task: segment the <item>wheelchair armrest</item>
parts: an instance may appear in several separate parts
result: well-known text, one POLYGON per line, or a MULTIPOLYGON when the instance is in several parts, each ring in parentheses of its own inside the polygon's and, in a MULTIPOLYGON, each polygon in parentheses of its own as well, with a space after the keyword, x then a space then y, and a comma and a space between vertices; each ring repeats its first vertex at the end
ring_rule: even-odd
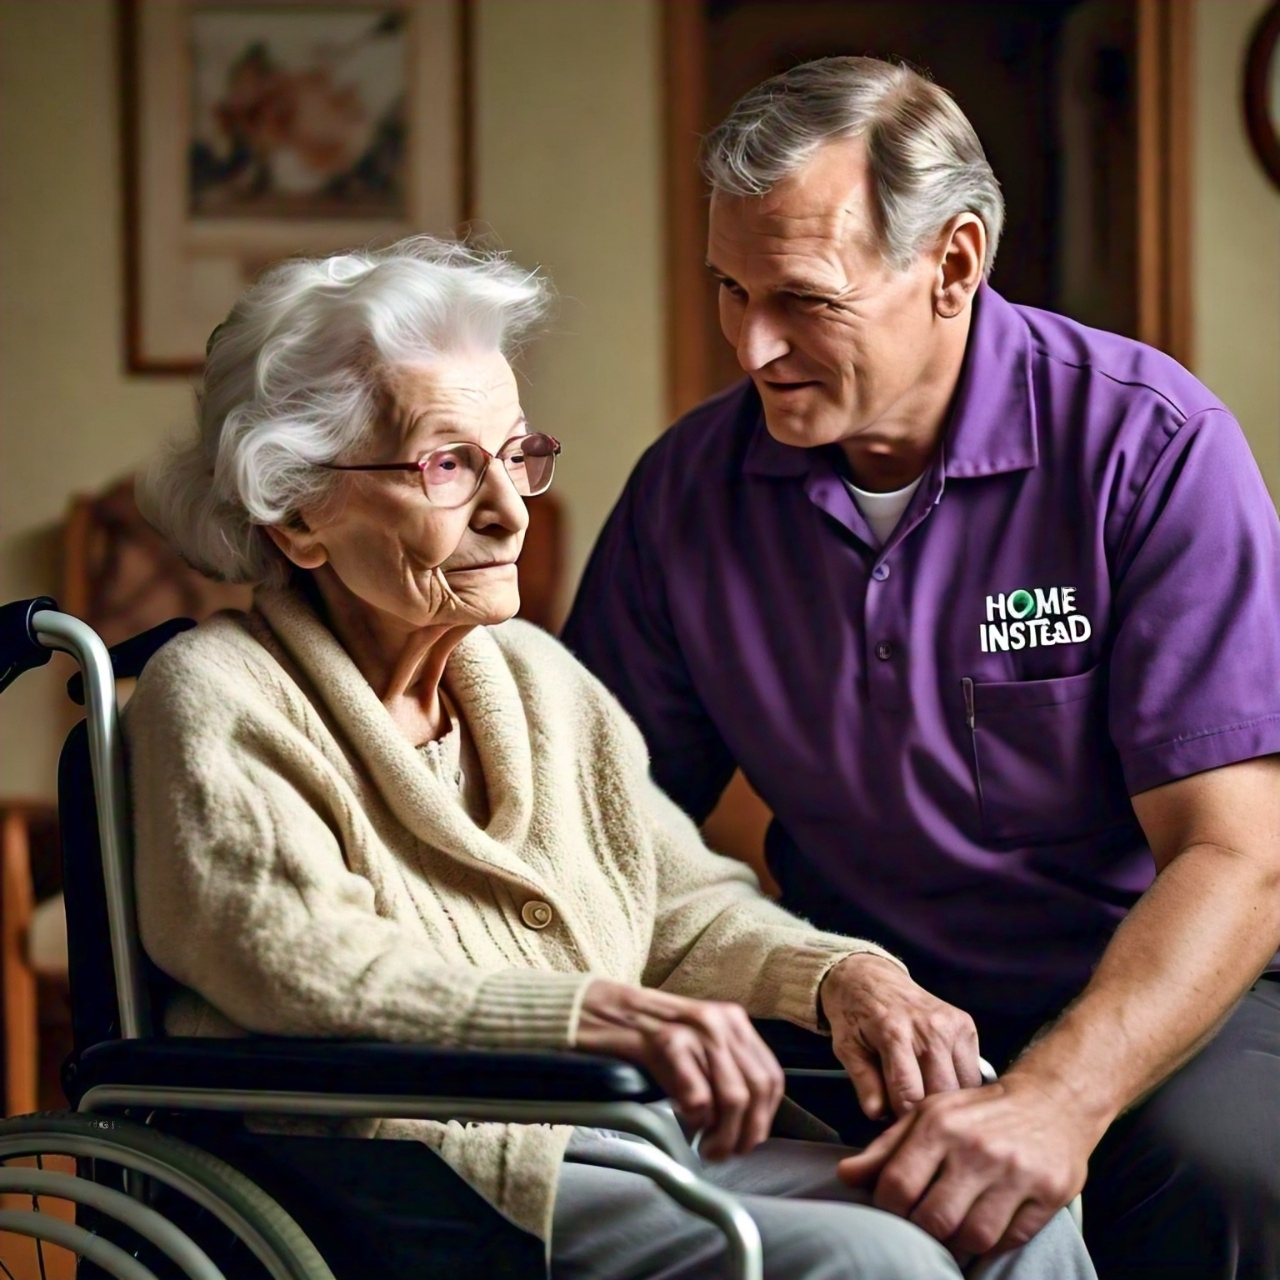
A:
POLYGON ((127 1085, 160 1088, 251 1090, 269 1092, 403 1096, 424 1095, 471 1099, 506 1099, 515 1102, 652 1102, 665 1096, 642 1069, 621 1060, 566 1051, 506 1051, 468 1050, 382 1042, 254 1036, 237 1039, 170 1037, 104 1041, 67 1060, 63 1070, 63 1088, 74 1107, 88 1090, 99 1085, 127 1085))

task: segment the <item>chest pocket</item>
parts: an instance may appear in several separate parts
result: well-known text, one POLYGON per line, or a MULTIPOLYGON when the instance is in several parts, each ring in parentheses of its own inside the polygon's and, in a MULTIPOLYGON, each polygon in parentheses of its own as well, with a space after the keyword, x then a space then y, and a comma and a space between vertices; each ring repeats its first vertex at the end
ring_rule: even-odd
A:
POLYGON ((1079 675, 1044 680, 986 683, 966 678, 962 682, 966 719, 971 733, 976 787, 984 834, 991 840, 1047 842, 1077 838, 1132 818, 1131 811, 1120 777, 1119 762, 1107 732, 1107 680, 1101 664, 1079 675))

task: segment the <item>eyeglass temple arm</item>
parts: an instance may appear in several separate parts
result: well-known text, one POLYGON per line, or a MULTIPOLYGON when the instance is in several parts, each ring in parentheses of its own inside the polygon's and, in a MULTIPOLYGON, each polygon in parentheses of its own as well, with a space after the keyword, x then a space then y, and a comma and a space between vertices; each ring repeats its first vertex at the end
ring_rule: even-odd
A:
POLYGON ((373 464, 350 465, 330 464, 315 464, 324 469, 343 471, 403 471, 410 472, 422 470, 422 463, 413 463, 373 464))

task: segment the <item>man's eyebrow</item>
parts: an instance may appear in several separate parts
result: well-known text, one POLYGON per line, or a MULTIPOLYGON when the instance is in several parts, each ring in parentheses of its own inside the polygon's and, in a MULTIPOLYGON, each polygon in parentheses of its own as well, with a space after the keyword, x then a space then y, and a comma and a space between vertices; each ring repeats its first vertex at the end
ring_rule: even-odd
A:
MULTIPOLYGON (((809 279, 798 278, 785 278, 772 285, 769 291, 773 293, 786 293, 834 298, 839 297, 843 291, 828 284, 809 279)), ((717 279, 732 285, 739 283, 708 260, 704 263, 709 272, 717 279)))
POLYGON ((811 279, 796 278, 780 281, 776 287, 776 291, 802 295, 808 295, 832 298, 839 297, 842 291, 827 284, 811 279))

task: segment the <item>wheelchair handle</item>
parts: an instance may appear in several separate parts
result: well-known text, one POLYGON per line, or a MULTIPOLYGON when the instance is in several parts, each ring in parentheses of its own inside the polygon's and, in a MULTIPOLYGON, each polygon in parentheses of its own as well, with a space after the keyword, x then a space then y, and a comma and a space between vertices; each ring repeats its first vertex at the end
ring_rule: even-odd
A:
POLYGON ((40 641, 35 623, 36 614, 43 611, 57 611, 58 605, 51 597, 44 596, 25 600, 16 601, 0 607, 0 693, 24 672, 46 664, 52 656, 52 650, 40 641))
POLYGON ((31 606, 26 626, 45 654, 54 649, 70 653, 78 662, 85 677, 86 721, 110 938, 122 1034, 127 1040, 148 1034, 150 1027, 145 999, 141 953, 137 937, 123 758, 113 668, 103 640, 84 622, 55 608, 37 607, 53 601, 19 602, 31 606))

